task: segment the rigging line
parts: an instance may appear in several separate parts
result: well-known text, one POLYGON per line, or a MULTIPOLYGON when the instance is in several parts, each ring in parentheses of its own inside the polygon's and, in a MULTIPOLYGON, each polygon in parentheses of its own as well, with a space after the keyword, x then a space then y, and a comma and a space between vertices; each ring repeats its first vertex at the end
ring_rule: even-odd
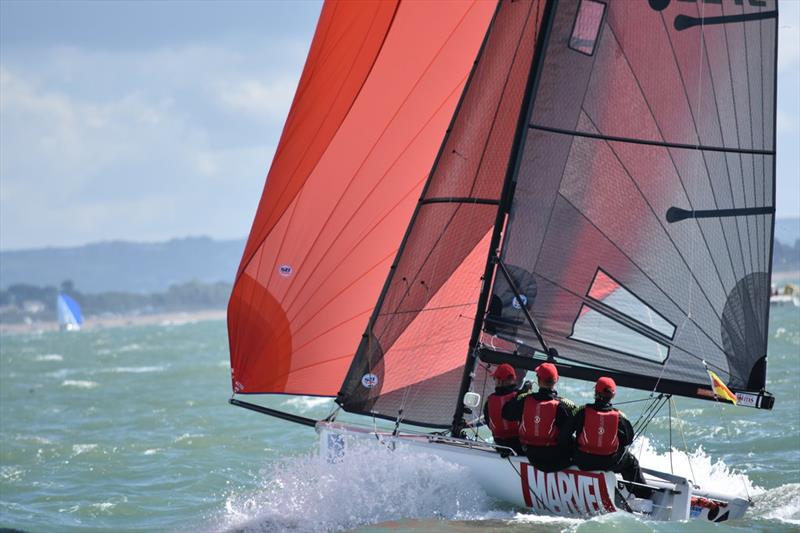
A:
MULTIPOLYGON (((466 11, 460 19, 414 82, 392 116, 388 119, 380 133, 364 156, 352 175, 341 195, 331 209, 319 232, 303 258, 301 263, 308 257, 340 205, 374 152, 405 107, 421 83, 429 74, 433 66, 439 59, 443 51, 451 41, 456 32, 460 29, 471 9, 466 11)), ((424 123, 407 143, 381 177, 368 192, 359 206, 352 211, 349 218, 333 239, 330 245, 320 258, 321 262, 358 212, 360 207, 364 205, 377 188, 381 185, 386 177, 412 145, 444 107, 458 91, 459 87, 463 87, 466 77, 451 90, 424 123)), ((320 263, 318 262, 311 274, 315 272, 320 263)))
POLYGON ((636 435, 644 433, 650 422, 658 413, 670 395, 660 394, 653 402, 649 408, 645 409, 638 419, 633 429, 636 435))
MULTIPOLYGON (((680 311, 685 315, 687 312, 683 310, 682 306, 660 287, 658 283, 637 265, 630 256, 615 243, 585 215, 568 199, 559 193, 559 196, 567 203, 583 218, 597 230, 616 249, 633 265, 637 268, 648 281, 657 289, 680 311)), ((726 351, 714 340, 715 339, 695 322, 692 323, 705 335, 704 336, 722 352, 726 351)), ((548 281, 582 299, 584 297, 578 294, 573 291, 546 277, 541 272, 537 272, 538 275, 548 281)), ((687 350, 685 350, 687 354, 699 360, 703 359, 692 354, 687 350)))
MULTIPOLYGON (((398 7, 395 7, 395 11, 384 35, 381 43, 365 76, 361 85, 356 93, 353 97, 347 110, 342 117, 347 117, 355 104, 358 100, 367 80, 370 78, 378 58, 381 54, 387 37, 393 26, 398 7)), ((276 204, 280 203, 298 169, 304 160, 306 155, 311 147, 311 143, 305 147, 302 155, 298 160, 297 164, 289 175, 290 177, 286 182, 277 197, 276 204)), ((333 106, 330 106, 325 112, 314 135, 315 138, 333 111, 333 106)), ((251 230, 251 234, 261 234, 267 225, 267 221, 273 217, 266 217, 264 223, 256 230, 255 226, 251 230)), ((336 91, 336 95, 332 101, 338 100, 348 76, 346 75, 342 77, 342 83, 336 91)), ((338 133, 345 121, 343 118, 337 127, 331 138, 335 137, 338 133)), ((269 231, 261 240, 257 246, 261 246, 269 234, 269 231)), ((314 171, 319 162, 318 158, 313 168, 309 170, 309 175, 314 171)), ((276 222, 281 219, 285 212, 285 208, 280 216, 274 216, 276 222)), ((366 40, 362 40, 361 46, 359 48, 359 53, 355 55, 359 56, 366 40)), ((355 60, 348 70, 348 74, 352 71, 355 60)), ((278 150, 282 148, 279 141, 278 150)), ((248 264, 253 255, 246 261, 248 264)), ((341 38, 343 38, 346 32, 344 32, 341 38)), ((369 27, 372 27, 373 20, 369 27)), ((321 152, 320 158, 323 156, 321 152)), ((288 205, 291 205, 291 200, 288 205)), ((273 228, 275 223, 273 221, 273 228)))
POLYGON ((442 310, 463 307, 471 306, 476 304, 476 302, 467 302, 467 303, 447 305, 431 307, 427 307, 419 309, 414 309, 402 311, 398 311, 389 313, 378 313, 378 316, 383 317, 389 316, 406 314, 413 313, 418 313, 442 310))
POLYGON ((672 402, 670 397, 670 402, 668 402, 669 415, 669 449, 670 469, 670 473, 674 474, 673 458, 672 447, 672 402))
POLYGON ((650 398, 651 402, 644 407, 636 421, 634 422, 633 426, 635 433, 637 432, 635 428, 639 427, 642 423, 642 422, 648 418, 649 414, 655 407, 659 401, 663 398, 664 394, 662 393, 654 398, 650 398))
POLYGON ((692 477, 693 484, 696 483, 697 479, 693 469, 692 460, 691 456, 689 452, 687 443, 683 429, 684 422, 680 417, 675 400, 671 398, 672 406, 675 411, 675 416, 678 421, 678 428, 679 428, 684 446, 684 452, 687 458, 687 462, 689 466, 692 477))
MULTIPOLYGON (((664 139, 665 137, 658 120, 638 77, 626 54, 622 55, 634 80, 649 111, 659 135, 664 139)), ((673 56, 677 71, 683 88, 687 106, 693 121, 695 134, 697 138, 698 142, 697 146, 699 146, 700 138, 699 133, 689 99, 681 71, 673 47, 673 56)), ((691 194, 690 196, 686 185, 676 162, 670 150, 667 150, 667 154, 671 162, 676 175, 690 206, 694 209, 691 194)), ((715 207, 719 208, 714 189, 710 171, 705 156, 705 152, 701 152, 701 156, 703 160, 707 178, 709 183, 714 201, 715 207)), ((712 255, 712 261, 723 288, 725 291, 725 285, 722 280, 720 272, 715 260, 712 255)), ((733 269, 733 262, 731 257, 730 248, 727 242, 727 238, 720 222, 725 240, 731 266, 733 269)), ((621 44, 617 37, 615 32, 611 28, 611 34, 617 44, 618 48, 622 49, 621 44)), ((710 249, 704 232, 698 223, 701 235, 707 248, 710 249)), ((665 28, 669 41, 669 33, 665 28)), ((663 15, 662 13, 662 24, 664 24, 663 15)), ((721 138, 724 145, 724 138, 721 138)), ((704 294, 708 301, 708 296, 704 294)), ((671 40, 669 45, 672 47, 671 40)), ((727 163, 727 157, 725 159, 727 163)))
MULTIPOLYGON (((697 284, 701 291, 704 295, 710 307, 715 313, 717 317, 722 320, 710 298, 702 287, 693 270, 692 265, 686 258, 669 232, 651 204, 614 147, 608 141, 606 144, 613 154, 615 158, 653 215, 659 225, 686 267, 691 277, 697 284)), ((712 258, 720 285, 724 291, 724 284, 715 263, 712 258)), ((595 129, 598 128, 591 116, 587 112, 583 112, 595 129)), ((694 284, 689 284, 690 295, 689 302, 690 307, 689 312, 691 315, 691 292, 694 284)), ((694 252, 695 239, 690 239, 691 246, 690 253, 694 252)), ((637 263, 632 261, 640 270, 644 269, 637 263)), ((704 235, 701 230, 704 242, 708 245, 704 235)))
MULTIPOLYGON (((480 153, 480 158, 472 179, 468 196, 472 195, 481 172, 490 141, 497 125, 497 119, 514 66, 525 36, 525 30, 529 24, 533 3, 529 4, 525 25, 522 26, 513 55, 508 64, 508 68, 504 82, 498 97, 492 120, 491 126, 486 134, 483 147, 480 153)), ((437 247, 464 204, 459 204, 450 216, 436 240, 431 246, 425 258, 411 279, 415 281, 425 267, 433 252, 437 247)), ((410 291, 406 291, 397 304, 397 308, 401 306, 410 291)), ((431 181, 438 175, 438 162, 437 167, 431 174, 431 181)), ((467 253, 480 243, 482 235, 467 253)), ((492 228, 490 222, 487 232, 492 228)), ((454 123, 453 128, 461 125, 454 123)))
POLYGON ((615 402, 614 405, 619 406, 619 405, 623 405, 648 401, 651 401, 653 397, 651 396, 634 400, 630 400, 622 402, 615 402))
MULTIPOLYGON (((712 402, 716 405, 718 412, 719 420, 725 430, 726 434, 728 438, 728 442, 732 442, 734 441, 729 429, 728 424, 723 421, 725 410, 723 409, 714 389, 712 385, 712 392, 714 392, 714 402, 712 402)), ((743 478, 739 477, 742 482, 749 500, 750 499, 749 492, 743 478)))
MULTIPOLYGON (((692 118, 692 122, 697 139, 700 139, 699 131, 695 117, 690 104, 685 81, 678 61, 676 52, 672 42, 671 34, 668 29, 664 14, 662 12, 661 17, 662 25, 667 36, 677 72, 679 76, 690 114, 692 118)), ((740 253, 742 261, 743 270, 746 271, 744 260, 744 254, 742 241, 737 219, 735 222, 735 226, 739 237, 740 253)), ((712 188, 712 193, 713 194, 716 202, 716 194, 715 196, 711 177, 711 173, 704 153, 701 152, 707 175, 712 188)), ((733 202, 733 192, 730 177, 729 175, 729 186, 731 190, 732 200, 733 202)), ((742 146, 740 142, 738 146, 742 146)), ((726 166, 727 164, 727 156, 726 159, 726 166)), ((735 106, 735 99, 734 101, 734 108, 735 106)), ((717 111, 719 113, 718 108, 717 111)))

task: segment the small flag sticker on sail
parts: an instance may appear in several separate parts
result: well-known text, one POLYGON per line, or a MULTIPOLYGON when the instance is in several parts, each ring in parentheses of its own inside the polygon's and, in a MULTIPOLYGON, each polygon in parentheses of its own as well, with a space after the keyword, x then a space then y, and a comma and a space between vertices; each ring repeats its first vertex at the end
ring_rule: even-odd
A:
POLYGON ((736 405, 737 401, 736 396, 715 373, 707 369, 712 384, 712 388, 716 396, 720 399, 728 401, 736 405))

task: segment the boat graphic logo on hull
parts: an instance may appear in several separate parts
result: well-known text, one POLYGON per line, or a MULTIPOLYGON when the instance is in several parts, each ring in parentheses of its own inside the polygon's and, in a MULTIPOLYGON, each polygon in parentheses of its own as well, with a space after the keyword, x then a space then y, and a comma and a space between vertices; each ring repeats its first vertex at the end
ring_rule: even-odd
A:
POLYGON ((610 497, 605 477, 602 473, 598 473, 570 470, 549 473, 538 470, 528 463, 521 463, 520 477, 522 484, 523 497, 527 506, 548 513, 560 515, 582 516, 593 515, 616 511, 610 497))
POLYGON ((287 264, 282 264, 278 269, 279 274, 283 277, 288 277, 292 275, 293 271, 293 270, 292 266, 287 264))

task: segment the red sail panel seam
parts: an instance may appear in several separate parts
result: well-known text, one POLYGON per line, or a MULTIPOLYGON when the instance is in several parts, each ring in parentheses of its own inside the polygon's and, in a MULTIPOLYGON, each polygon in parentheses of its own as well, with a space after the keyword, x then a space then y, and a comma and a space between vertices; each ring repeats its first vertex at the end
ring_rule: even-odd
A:
MULTIPOLYGON (((321 227, 319 232, 303 258, 299 263, 302 264, 324 231, 336 210, 372 154, 394 122, 404 109, 406 104, 421 82, 426 76, 445 48, 451 41, 454 34, 458 31, 473 8, 471 6, 459 20, 413 85, 366 154, 353 174, 344 190, 321 227)), ((353 212, 314 268, 314 272, 349 223, 355 216, 361 206, 363 206, 406 152, 418 137, 422 134, 433 119, 459 89, 463 87, 466 75, 443 100, 394 160, 381 177, 373 186, 362 202, 353 212)), ((313 272, 306 280, 312 279, 313 272)), ((292 304, 287 308, 288 312, 292 304)))
MULTIPOLYGON (((335 137, 344 122, 352 109, 352 108, 355 103, 359 98, 361 92, 366 82, 370 77, 376 63, 381 54, 382 49, 385 44, 387 37, 391 31, 397 13, 399 2, 396 6, 390 22, 386 32, 385 32, 383 40, 373 60, 368 72, 364 78, 362 83, 358 90, 354 96, 347 111, 343 114, 343 118, 338 127, 337 126, 337 131, 332 134, 331 139, 335 137)), ((255 250, 251 253, 250 257, 242 261, 237 277, 242 273, 249 264, 255 252, 255 250)), ((257 228, 254 227, 251 231, 251 234, 255 234, 260 233, 263 229, 263 224, 261 227, 257 228)), ((257 247, 260 247, 268 237, 270 233, 266 233, 260 241, 258 245, 254 245, 257 247)), ((288 180, 286 185, 279 195, 278 200, 282 198, 289 184, 288 180)), ((282 214, 273 216, 273 224, 275 223, 274 221, 282 217, 282 214)), ((317 131, 321 128, 324 120, 320 122, 320 125, 317 131)), ((266 221, 270 219, 269 217, 265 217, 264 224, 266 224, 266 221)), ((310 170, 309 174, 310 176, 316 166, 310 170)), ((325 152, 323 150, 320 154, 320 159, 325 152)), ((353 67, 353 63, 351 63, 350 69, 351 71, 353 67)), ((299 166, 299 161, 303 161, 301 156, 298 161, 299 166)), ((362 40, 362 48, 358 49, 361 50, 363 47, 364 42, 362 40)), ((345 76, 343 79, 344 80, 348 79, 345 76)), ((317 163, 320 162, 318 158, 317 163)), ((342 87, 344 84, 343 80, 342 87)), ((339 90, 341 90, 341 85, 339 90)), ((330 108, 328 112, 330 112, 330 108)), ((297 167, 295 169, 295 173, 297 167)), ((265 187, 266 190, 266 184, 265 187)))

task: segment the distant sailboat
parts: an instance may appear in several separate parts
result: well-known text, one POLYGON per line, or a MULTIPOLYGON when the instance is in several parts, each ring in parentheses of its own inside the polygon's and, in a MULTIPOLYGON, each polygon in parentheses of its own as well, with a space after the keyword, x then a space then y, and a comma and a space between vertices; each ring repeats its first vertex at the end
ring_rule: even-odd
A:
POLYGON ((79 304, 71 297, 63 293, 59 293, 57 299, 57 307, 59 327, 61 331, 75 331, 80 330, 84 321, 79 304))
POLYGON ((494 365, 505 363, 532 371, 545 361, 557 364, 560 375, 590 381, 610 375, 619 385, 652 393, 635 429, 639 436, 672 395, 770 410, 775 400, 766 386, 769 295, 774 219, 777 2, 544 0, 487 2, 326 2, 243 256, 227 312, 234 395, 293 394, 335 397, 340 409, 361 416, 361 425, 306 418, 232 398, 231 404, 317 428, 322 455, 335 462, 354 441, 408 447, 460 464, 489 495, 537 513, 576 517, 623 510, 657 520, 720 522, 742 517, 751 502, 728 490, 713 492, 688 478, 642 466, 652 497, 636 498, 631 483, 605 471, 539 472, 522 456, 503 457, 478 431, 494 365), (394 421, 394 431, 381 431, 373 422, 378 418, 394 421))

